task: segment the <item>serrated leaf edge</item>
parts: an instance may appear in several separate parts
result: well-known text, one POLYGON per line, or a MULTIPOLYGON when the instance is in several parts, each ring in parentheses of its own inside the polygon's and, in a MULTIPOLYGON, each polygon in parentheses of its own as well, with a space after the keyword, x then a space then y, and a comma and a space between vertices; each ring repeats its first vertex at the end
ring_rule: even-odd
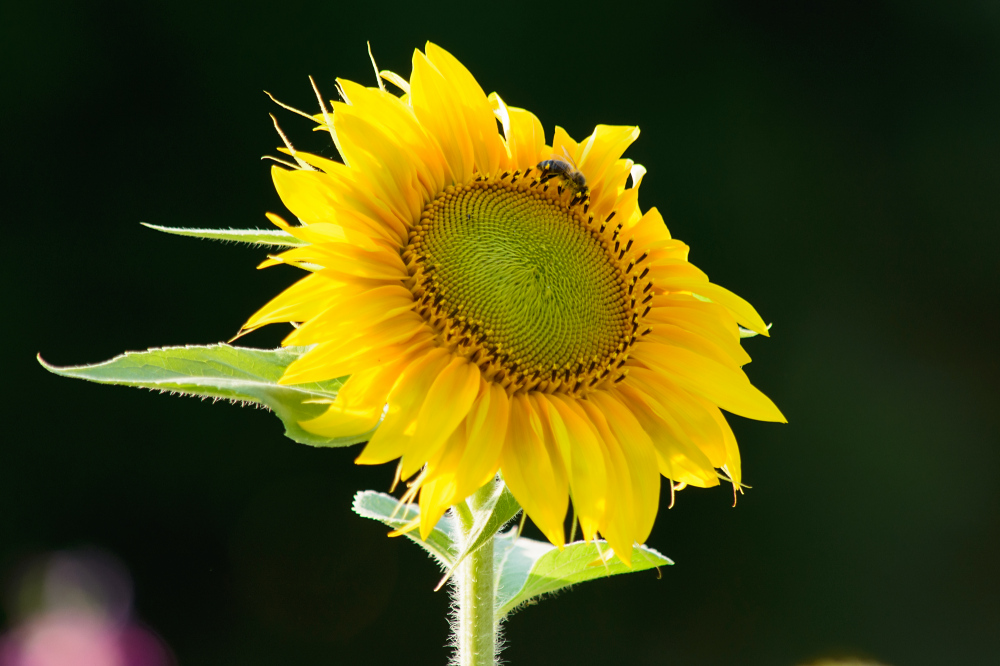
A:
MULTIPOLYGON (((580 584, 630 573, 637 573, 661 566, 669 566, 674 564, 673 560, 647 545, 633 545, 633 562, 639 552, 644 557, 652 555, 664 561, 640 570, 622 571, 615 573, 608 573, 587 580, 570 583, 556 589, 539 592, 520 598, 523 591, 534 573, 539 561, 545 556, 554 551, 558 550, 556 546, 547 543, 548 547, 534 560, 520 589, 510 597, 510 601, 497 608, 498 615, 504 617, 526 606, 569 590, 580 584)), ((595 541, 577 541, 567 544, 564 548, 580 545, 592 545, 599 544, 611 548, 604 539, 595 541)), ((503 561, 505 565, 509 554, 516 548, 516 542, 524 538, 519 536, 512 541, 504 556, 503 561)), ((617 558, 619 564, 623 564, 619 557, 615 554, 605 562, 609 563, 617 558)), ((498 586, 502 575, 502 565, 497 572, 498 586)), ((500 536, 505 537, 512 533, 508 532, 500 536)), ((595 555, 599 556, 599 551, 595 548, 595 555)), ((534 543, 543 543, 528 539, 534 543)))
MULTIPOLYGON (((372 490, 362 490, 355 494, 352 504, 352 510, 359 516, 370 519, 391 527, 399 527, 419 516, 419 508, 413 504, 399 504, 399 500, 391 495, 372 490), (403 517, 389 519, 381 514, 372 511, 361 506, 362 498, 373 496, 393 500, 404 513, 403 517)), ((412 531, 403 535, 432 554, 442 567, 451 567, 454 560, 454 555, 442 551, 430 541, 425 541, 419 538, 419 532, 412 531)), ((454 538, 436 525, 433 530, 455 545, 454 538)), ((447 516, 440 520, 448 520, 447 516)))

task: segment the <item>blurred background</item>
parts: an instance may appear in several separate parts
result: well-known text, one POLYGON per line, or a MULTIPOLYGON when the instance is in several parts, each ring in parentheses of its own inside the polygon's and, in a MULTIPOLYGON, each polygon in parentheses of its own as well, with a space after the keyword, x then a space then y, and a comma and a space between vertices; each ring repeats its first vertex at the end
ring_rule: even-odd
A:
MULTIPOLYGON (((374 85, 365 42, 370 39, 379 65, 408 76, 410 54, 429 38, 455 53, 488 90, 537 113, 550 137, 556 123, 579 139, 599 123, 640 125, 643 135, 627 155, 649 168, 641 204, 663 210, 674 235, 692 245, 692 260, 716 281, 750 300, 773 327, 771 339, 748 339, 749 375, 788 415, 787 427, 733 419, 750 489, 735 508, 727 490, 684 490, 672 510, 663 509, 649 544, 677 561, 658 581, 653 572, 595 582, 515 614, 506 625, 508 663, 554 665, 622 661, 638 665, 802 664, 832 657, 864 658, 901 666, 1000 663, 1000 483, 1000 351, 1000 5, 995 2, 898 1, 587 3, 195 2, 98 2, 8 3, 1 9, 3 194, 7 259, 0 262, 4 347, 3 443, 0 447, 0 577, 6 589, 0 629, 16 639, 47 606, 23 601, 58 559, 99 552, 97 597, 124 605, 159 659, 186 665, 445 664, 448 596, 431 592, 441 574, 417 548, 349 512, 356 489, 388 489, 394 468, 353 466, 357 449, 316 450, 285 440, 279 421, 266 411, 88 384, 48 375, 33 356, 61 365, 102 361, 128 349, 227 340, 255 309, 298 277, 293 268, 255 269, 263 250, 161 235, 138 225, 265 227, 264 211, 283 212, 260 157, 280 145, 267 114, 274 111, 298 147, 333 156, 333 147, 305 121, 272 106, 262 89, 299 108, 315 109, 307 74, 332 98, 336 75, 374 85)), ((286 332, 275 327, 242 340, 248 346, 273 347, 286 332)))

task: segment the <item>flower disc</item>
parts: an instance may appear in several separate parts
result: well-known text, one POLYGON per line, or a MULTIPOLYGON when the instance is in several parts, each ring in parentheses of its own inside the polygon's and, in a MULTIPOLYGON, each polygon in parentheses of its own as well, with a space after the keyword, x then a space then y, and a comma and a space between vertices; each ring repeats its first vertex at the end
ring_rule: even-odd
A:
POLYGON ((577 213, 558 199, 530 189, 520 190, 505 183, 477 182, 468 187, 451 188, 426 208, 403 256, 410 258, 421 312, 442 330, 456 330, 453 345, 470 355, 480 352, 477 359, 484 372, 494 363, 505 375, 498 379, 523 390, 529 378, 547 380, 545 388, 571 390, 582 372, 592 365, 604 367, 617 355, 632 330, 627 282, 597 234, 591 231, 577 213))

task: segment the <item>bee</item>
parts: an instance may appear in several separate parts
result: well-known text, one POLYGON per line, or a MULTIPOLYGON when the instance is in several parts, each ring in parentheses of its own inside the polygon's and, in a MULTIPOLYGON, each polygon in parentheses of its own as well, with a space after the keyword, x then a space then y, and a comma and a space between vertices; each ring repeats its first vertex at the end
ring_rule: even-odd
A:
POLYGON ((552 158, 540 162, 537 167, 542 174, 541 183, 558 176, 563 180, 564 184, 558 187, 561 194, 564 187, 574 192, 574 199, 585 199, 589 192, 585 176, 577 169, 571 157, 566 153, 566 159, 552 158))

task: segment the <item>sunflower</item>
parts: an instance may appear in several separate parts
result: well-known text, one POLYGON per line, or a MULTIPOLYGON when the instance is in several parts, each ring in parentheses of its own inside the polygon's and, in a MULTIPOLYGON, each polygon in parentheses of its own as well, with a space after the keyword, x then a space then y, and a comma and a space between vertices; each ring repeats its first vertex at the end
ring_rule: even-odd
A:
POLYGON ((282 343, 310 348, 284 372, 283 385, 350 376, 324 414, 300 425, 321 436, 340 437, 375 430, 356 462, 364 465, 398 461, 397 478, 410 479, 411 497, 419 493, 421 535, 425 538, 447 508, 468 497, 499 472, 516 499, 553 545, 562 546, 570 498, 584 538, 602 535, 623 559, 650 534, 658 508, 662 474, 674 484, 710 487, 725 481, 740 488, 740 457, 735 438, 720 409, 756 420, 785 421, 775 404, 749 382, 741 367, 751 360, 741 346, 741 327, 767 336, 765 323, 749 303, 716 284, 688 261, 688 246, 671 237, 658 210, 641 211, 637 196, 646 169, 621 156, 640 133, 637 127, 600 125, 579 143, 557 126, 550 146, 539 120, 527 110, 509 106, 495 93, 487 96, 469 71, 447 51, 431 43, 413 53, 411 78, 381 71, 378 88, 338 79, 340 100, 313 117, 333 138, 343 163, 285 147, 296 162, 272 168, 277 193, 299 223, 295 226, 272 214, 268 219, 306 244, 269 258, 261 267, 286 263, 310 272, 252 316, 242 331, 281 321, 297 326, 282 343), (402 90, 401 96, 386 91, 383 79, 402 90))

